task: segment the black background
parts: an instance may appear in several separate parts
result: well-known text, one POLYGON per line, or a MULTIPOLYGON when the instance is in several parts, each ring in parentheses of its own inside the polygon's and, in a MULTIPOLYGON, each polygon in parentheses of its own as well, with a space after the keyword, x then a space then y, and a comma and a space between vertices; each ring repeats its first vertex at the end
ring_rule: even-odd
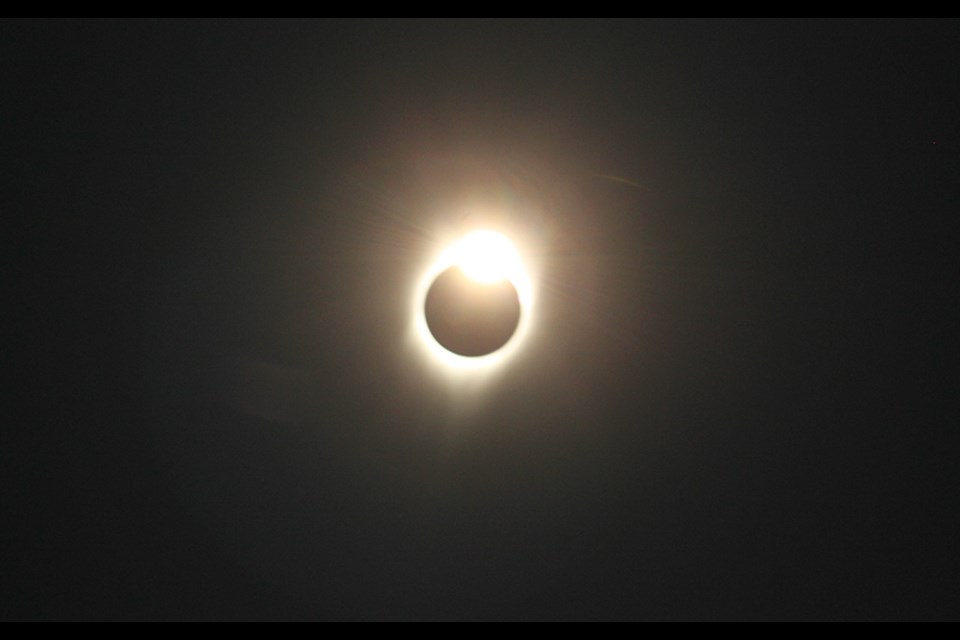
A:
POLYGON ((845 619, 956 618, 958 598, 958 411, 956 246, 960 32, 956 21, 378 22, 4 22, 0 26, 2 193, 8 353, 2 449, 0 611, 5 618, 462 618, 845 619), (481 391, 454 388, 406 347, 408 296, 438 219, 425 214, 469 183, 471 174, 508 176, 516 197, 540 206, 540 311, 528 348, 481 391))

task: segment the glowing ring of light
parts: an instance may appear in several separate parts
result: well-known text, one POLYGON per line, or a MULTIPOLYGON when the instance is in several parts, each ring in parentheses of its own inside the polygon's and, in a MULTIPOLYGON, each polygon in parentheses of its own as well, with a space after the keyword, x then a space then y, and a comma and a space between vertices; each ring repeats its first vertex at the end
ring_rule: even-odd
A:
POLYGON ((452 371, 490 371, 498 368, 515 354, 529 333, 533 312, 533 286, 529 273, 514 244, 501 233, 485 229, 472 232, 452 243, 440 252, 418 282, 413 298, 414 331, 419 342, 426 346, 427 355, 434 363, 445 367, 452 371), (481 282, 491 282, 506 279, 515 287, 520 303, 520 319, 512 336, 502 347, 488 354, 480 356, 462 356, 448 350, 439 343, 428 328, 424 306, 427 294, 436 277, 452 266, 460 266, 469 277, 481 282))

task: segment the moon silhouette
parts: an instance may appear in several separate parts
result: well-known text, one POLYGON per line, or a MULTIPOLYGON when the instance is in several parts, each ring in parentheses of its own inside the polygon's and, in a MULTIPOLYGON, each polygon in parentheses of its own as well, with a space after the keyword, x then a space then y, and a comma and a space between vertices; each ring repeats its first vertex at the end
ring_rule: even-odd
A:
POLYGON ((450 352, 467 357, 480 357, 497 351, 507 343, 516 331, 520 319, 521 307, 517 289, 509 280, 504 279, 493 282, 484 282, 468 277, 459 266, 452 266, 439 274, 429 288, 424 305, 425 319, 430 332, 439 344, 450 352))

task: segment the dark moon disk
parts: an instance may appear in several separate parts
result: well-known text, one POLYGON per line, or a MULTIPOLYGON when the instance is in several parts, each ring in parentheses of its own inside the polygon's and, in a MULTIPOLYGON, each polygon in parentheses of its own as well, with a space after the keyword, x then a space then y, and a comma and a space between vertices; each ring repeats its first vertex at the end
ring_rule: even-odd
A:
POLYGON ((481 283, 468 278, 459 267, 450 267, 437 276, 427 294, 425 302, 425 317, 429 330, 439 344, 448 350, 461 356, 476 357, 490 354, 506 344, 517 329, 520 316, 520 304, 517 290, 511 282, 504 280, 493 283, 481 283))

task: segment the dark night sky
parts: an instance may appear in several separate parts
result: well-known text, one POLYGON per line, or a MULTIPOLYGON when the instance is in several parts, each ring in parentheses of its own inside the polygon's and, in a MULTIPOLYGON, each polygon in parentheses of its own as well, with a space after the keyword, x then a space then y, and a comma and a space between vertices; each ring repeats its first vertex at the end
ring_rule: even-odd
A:
POLYGON ((956 619, 960 600, 960 388, 955 221, 960 193, 960 23, 954 21, 399 22, 6 22, 0 23, 0 121, 8 333, 6 420, 1 441, 0 613, 4 618, 611 619, 956 619), (539 307, 528 345, 481 393, 455 389, 406 348, 408 294, 436 228, 469 190, 506 193, 538 237, 539 307))

